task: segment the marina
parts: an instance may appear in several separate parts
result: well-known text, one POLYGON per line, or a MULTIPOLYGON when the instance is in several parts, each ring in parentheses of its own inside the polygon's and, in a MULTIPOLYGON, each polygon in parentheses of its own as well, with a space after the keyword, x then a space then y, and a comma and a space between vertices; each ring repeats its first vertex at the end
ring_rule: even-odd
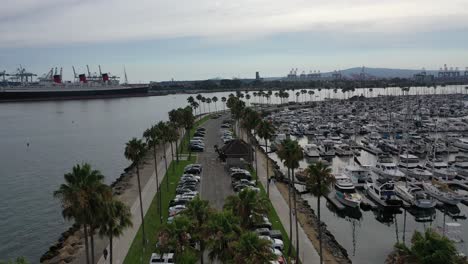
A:
MULTIPOLYGON (((162 96, 107 99, 4 103, 0 104, 0 117, 3 121, 0 130, 1 142, 0 157, 3 161, 0 170, 2 177, 0 211, 4 212, 0 218, 0 255, 6 258, 25 256, 31 260, 37 260, 71 223, 64 221, 61 215, 59 202, 52 198, 52 193, 63 180, 63 174, 76 163, 89 162, 104 173, 107 183, 115 181, 129 164, 123 156, 124 143, 131 137, 141 135, 141 129, 148 126, 156 121, 165 119, 169 110, 186 105, 189 95, 185 94, 162 96)), ((351 255, 352 242, 347 240, 349 228, 341 229, 345 220, 340 217, 351 209, 351 216, 360 215, 362 229, 355 227, 361 242, 372 236, 376 230, 385 234, 386 227, 375 224, 374 212, 378 207, 366 195, 362 195, 362 204, 367 204, 368 212, 358 208, 348 208, 342 211, 337 210, 328 203, 324 203, 322 213, 330 230, 351 255)), ((366 167, 375 163, 376 157, 356 145, 348 144, 356 157, 363 166, 358 166, 353 156, 335 156, 331 158, 333 171, 360 175, 364 179, 369 171, 366 167)), ((315 93, 314 102, 329 101, 332 96, 335 100, 347 98, 352 94, 373 97, 393 94, 400 95, 402 90, 394 88, 374 88, 372 93, 367 89, 358 88, 352 93, 337 93, 324 89, 315 93)), ((468 214, 463 201, 446 212, 447 219, 468 214)), ((447 96, 451 93, 459 93, 464 90, 464 86, 447 86, 433 89, 437 94, 447 96)), ((449 153, 450 163, 459 166, 457 171, 465 173, 463 162, 468 161, 459 153, 449 153)), ((255 105, 265 100, 257 95, 249 100, 244 99, 248 105, 255 105)), ((410 89, 409 94, 427 94, 425 87, 410 89)), ((202 94, 208 97, 227 97, 231 92, 202 94)), ((396 240, 386 241, 379 250, 388 251, 396 240)), ((273 106, 283 101, 273 95, 270 102, 273 106)), ((446 139, 455 140, 455 134, 461 132, 449 132, 446 139)), ((358 193, 362 192, 363 182, 355 184, 358 193)), ((435 213, 438 222, 443 217, 438 208, 435 213)), ((353 259, 358 259, 366 253, 357 251, 353 259)), ((299 138, 301 145, 309 144, 304 136, 299 138)), ((202 113, 208 111, 207 105, 201 105, 199 109, 202 113)), ((426 212, 418 213, 418 218, 428 218, 426 212)), ((313 200, 308 194, 303 194, 304 199, 313 200)), ((223 108, 222 102, 217 102, 218 110, 223 108)), ((468 184, 455 180, 451 184, 468 184)), ((395 238, 394 232, 390 232, 389 237, 395 238)), ((465 226, 462 221, 461 229, 466 231, 465 226)), ((303 168, 307 160, 300 163, 303 168)), ((397 215, 399 226, 401 215, 397 215)), ((409 220, 408 227, 413 226, 409 220)), ((310 157, 309 160, 321 157, 310 157)), ((363 135, 355 135, 359 139, 363 135)), ((312 202, 312 207, 317 206, 312 202)), ((378 243, 372 246, 378 247, 378 243)))
MULTIPOLYGON (((466 175, 466 161, 468 154, 463 147, 468 135, 468 116, 467 97, 462 95, 421 95, 383 96, 371 98, 352 98, 348 100, 328 100, 300 106, 273 109, 266 118, 272 121, 278 129, 277 134, 295 139, 303 146, 305 159, 301 161, 299 171, 311 163, 321 160, 331 166, 337 182, 322 204, 322 213, 326 212, 322 220, 336 237, 338 242, 347 249, 354 263, 382 263, 396 242, 408 242, 415 230, 422 231, 429 227, 440 230, 443 235, 450 236, 448 229, 454 229, 461 235, 456 244, 459 253, 467 254, 468 226, 466 219, 468 212, 468 179, 466 175), (360 206, 353 207, 349 200, 343 200, 343 188, 354 189, 341 175, 350 175, 359 196, 361 196, 360 206), (343 144, 351 147, 352 155, 337 155, 343 144), (308 154, 315 146, 324 146, 317 156, 308 154), (371 232, 378 233, 379 240, 376 244, 371 232), (351 222, 352 239, 350 241, 348 227, 351 222)), ((314 210, 316 209, 316 198, 307 193, 302 186, 296 183, 296 187, 314 210)), ((273 152, 269 154, 285 174, 286 168, 273 152)), ((306 180, 306 176, 296 174, 296 180, 300 182, 306 180)))

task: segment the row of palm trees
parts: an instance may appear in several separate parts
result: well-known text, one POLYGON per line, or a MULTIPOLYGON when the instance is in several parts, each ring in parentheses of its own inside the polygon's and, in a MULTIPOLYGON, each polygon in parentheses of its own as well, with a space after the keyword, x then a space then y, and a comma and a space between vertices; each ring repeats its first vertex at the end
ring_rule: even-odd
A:
MULTIPOLYGON (((281 143, 277 151, 277 155, 287 168, 287 172, 289 211, 289 223, 290 245, 292 245, 292 231, 293 215, 295 215, 296 245, 296 259, 299 255, 299 242, 298 229, 297 206, 296 191, 294 191, 295 180, 294 171, 299 168, 299 161, 303 159, 303 150, 297 141, 288 138, 281 143)), ((231 96, 228 100, 228 105, 234 118, 239 124, 239 119, 242 119, 242 125, 250 134, 253 130, 258 136, 264 140, 265 151, 268 153, 268 142, 274 135, 275 129, 271 121, 264 119, 262 120, 259 113, 244 105, 239 94, 236 96, 231 96)), ((331 169, 319 161, 318 163, 310 164, 305 171, 307 176, 306 183, 307 190, 312 194, 317 197, 317 216, 320 223, 320 205, 321 197, 326 195, 330 192, 330 187, 335 180, 331 173, 331 169)), ((322 234, 320 226, 319 229, 319 253, 322 263, 322 234)), ((267 158, 267 162, 266 177, 269 183, 270 176, 269 173, 269 159, 267 158)), ((269 184, 267 184, 267 193, 269 198, 269 184)), ((291 248, 290 246, 288 255, 291 255, 291 248)))
MULTIPOLYGON (((71 172, 64 175, 65 181, 53 195, 62 202, 62 213, 65 219, 72 219, 84 229, 86 256, 86 263, 95 263, 94 256, 94 235, 97 230, 101 236, 108 236, 110 240, 110 263, 112 263, 112 238, 120 236, 124 229, 132 225, 131 220, 131 214, 127 206, 112 196, 112 188, 103 183, 104 177, 98 170, 93 170, 89 164, 75 165, 71 172)), ((133 138, 126 143, 124 154, 127 159, 131 161, 136 169, 138 188, 142 233, 142 244, 146 245, 146 236, 141 191, 140 166, 148 152, 152 150, 154 162, 156 179, 156 190, 159 195, 159 205, 157 209, 160 216, 162 211, 157 161, 158 148, 162 148, 165 165, 167 172, 166 144, 171 144, 171 155, 174 156, 173 142, 176 142, 176 153, 177 161, 179 160, 178 145, 179 136, 182 130, 192 129, 194 122, 193 109, 189 106, 185 108, 179 108, 169 112, 169 122, 160 121, 143 132, 143 139, 133 138)), ((168 188, 168 180, 165 187, 168 188)))
MULTIPOLYGON (((174 152, 173 143, 176 143, 176 162, 180 161, 179 160, 178 141, 180 136, 180 132, 183 128, 187 132, 194 126, 194 120, 193 109, 189 106, 173 110, 169 112, 169 121, 165 122, 161 121, 154 125, 144 131, 143 136, 145 140, 141 139, 133 138, 126 144, 125 152, 125 156, 128 160, 132 161, 136 168, 138 185, 139 196, 142 233, 142 244, 146 247, 146 238, 144 218, 141 193, 140 170, 139 165, 143 160, 147 152, 152 150, 153 154, 154 167, 156 180, 156 192, 158 195, 158 204, 157 208, 159 216, 162 215, 161 193, 160 189, 157 163, 158 159, 157 156, 158 148, 161 147, 163 151, 163 157, 166 171, 168 170, 168 164, 166 152, 166 144, 170 143, 172 157, 174 157, 174 152)), ((169 180, 167 177, 166 182, 166 190, 169 190, 169 180)), ((160 222, 162 223, 162 219, 160 216, 160 222)), ((189 133, 184 133, 188 136, 189 133)))
MULTIPOLYGON (((212 113, 211 112, 210 106, 212 102, 213 104, 214 102, 215 112, 218 112, 217 105, 217 103, 219 100, 217 96, 209 97, 205 97, 200 94, 199 94, 194 98, 193 96, 189 96, 187 99, 188 104, 194 109, 198 109, 196 108, 200 107, 199 112, 200 116, 202 114, 202 110, 200 106, 202 105, 203 107, 203 112, 207 113, 205 106, 206 103, 208 107, 208 113, 212 113)), ((224 105, 227 100, 227 98, 222 96, 221 101, 223 102, 224 108, 225 110, 225 105, 224 105)))
POLYGON ((207 252, 211 261, 217 260, 222 263, 267 263, 275 258, 268 241, 260 239, 257 234, 250 231, 264 214, 268 213, 267 201, 265 197, 254 191, 245 189, 237 195, 227 196, 223 211, 218 211, 210 207, 209 202, 196 197, 187 204, 187 208, 170 223, 166 224, 158 234, 158 251, 162 253, 173 249, 177 263, 204 263, 204 252, 207 252))
POLYGON ((70 172, 64 175, 65 183, 61 184, 58 190, 54 191, 54 197, 60 199, 63 208, 62 213, 63 217, 70 220, 72 219, 78 224, 84 228, 85 247, 86 255, 86 263, 95 263, 94 252, 94 235, 96 230, 101 237, 108 237, 110 244, 110 263, 112 263, 112 258, 113 254, 112 249, 113 238, 121 235, 126 228, 132 226, 131 215, 129 207, 113 196, 111 187, 104 183, 104 177, 100 171, 92 169, 89 164, 85 163, 80 165, 75 165, 70 172))

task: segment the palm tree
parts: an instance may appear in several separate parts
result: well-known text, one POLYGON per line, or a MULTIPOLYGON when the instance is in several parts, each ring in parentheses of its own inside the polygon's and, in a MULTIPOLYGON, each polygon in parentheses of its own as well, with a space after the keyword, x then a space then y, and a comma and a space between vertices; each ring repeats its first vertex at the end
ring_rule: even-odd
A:
POLYGON ((252 227, 256 223, 263 221, 262 215, 268 213, 268 206, 267 208, 268 201, 265 197, 260 195, 256 192, 252 190, 248 189, 244 189, 237 195, 232 195, 227 197, 224 205, 224 209, 232 211, 232 213, 239 216, 241 221, 241 226, 245 229, 252 227))
MULTIPOLYGON (((108 188, 103 182, 104 176, 97 170, 93 170, 89 164, 85 163, 81 165, 76 165, 72 168, 72 172, 68 173, 64 175, 65 183, 60 185, 59 189, 54 192, 54 197, 60 199, 62 206, 62 214, 65 219, 74 219, 77 224, 84 227, 86 258, 87 263, 90 264, 90 256, 88 240, 88 229, 96 222, 95 217, 100 210, 100 202, 103 194, 108 188)), ((94 264, 94 250, 92 246, 91 250, 92 258, 94 264)))
MULTIPOLYGON (((201 94, 197 94, 196 99, 198 100, 198 104, 201 105, 202 100, 203 96, 201 94)), ((200 115, 201 113, 201 106, 200 108, 200 115)))
MULTIPOLYGON (((195 119, 193 115, 193 111, 191 107, 187 106, 181 110, 182 115, 181 116, 181 123, 185 129, 185 135, 187 138, 187 143, 188 145, 190 135, 190 131, 194 125, 194 121, 195 119)), ((191 152, 189 147, 189 159, 191 159, 191 152)))
MULTIPOLYGON (((166 143, 169 142, 169 128, 165 121, 160 121, 156 124, 157 130, 159 133, 158 137, 163 144, 163 156, 165 164, 165 170, 167 173, 168 169, 168 166, 167 157, 166 143)), ((166 179, 166 187, 167 191, 169 187, 168 180, 169 180, 167 176, 166 179)))
MULTIPOLYGON (((171 154, 173 158, 174 156, 173 142, 175 142, 177 144, 177 142, 179 139, 179 135, 178 130, 176 124, 172 123, 173 122, 168 122, 167 127, 168 125, 167 131, 165 132, 169 133, 167 135, 167 139, 170 144, 171 148, 171 154)), ((176 144, 176 156, 177 154, 177 146, 176 144)), ((173 169, 175 169, 175 166, 173 166, 173 169)))
POLYGON ((232 246, 234 251, 233 262, 237 264, 246 264, 269 263, 271 261, 276 259, 276 255, 272 251, 270 242, 266 240, 262 239, 255 233, 249 231, 244 233, 240 236, 239 240, 232 243, 232 246))
MULTIPOLYGON (((290 139, 287 139, 282 142, 278 151, 278 156, 284 161, 284 165, 288 168, 288 182, 290 215, 290 220, 292 219, 291 194, 292 191, 293 195, 293 200, 295 220, 296 234, 296 262, 299 256, 299 248, 298 225, 297 208, 296 195, 296 191, 293 190, 295 185, 295 181, 294 170, 299 167, 299 161, 303 159, 303 152, 298 142, 290 139)), ((290 223, 290 244, 292 244, 292 225, 291 220, 290 223)), ((291 248, 290 246, 289 250, 290 252, 291 248)))
MULTIPOLYGON (((152 148, 153 152, 154 166, 156 181, 156 192, 158 195, 158 207, 157 209, 160 216, 162 215, 161 194, 160 190, 159 189, 159 182, 157 160, 157 147, 160 143, 160 134, 161 134, 157 126, 153 124, 153 126, 144 131, 143 136, 146 140, 146 144, 150 147, 152 148)), ((160 217, 160 221, 162 224, 162 217, 160 217)))
POLYGON ((246 94, 245 98, 247 101, 249 105, 250 105, 249 101, 251 97, 250 94, 246 94))
POLYGON ((210 230, 210 235, 207 242, 207 246, 209 250, 208 256, 212 262, 216 259, 223 263, 225 263, 233 259, 233 251, 231 245, 240 235, 242 231, 239 225, 239 218, 230 211, 215 212, 210 218, 207 224, 207 230, 210 230))
POLYGON ((202 112, 206 113, 205 104, 207 101, 207 100, 204 96, 203 98, 202 96, 201 101, 203 104, 203 109, 204 111, 202 112))
MULTIPOLYGON (((182 114, 183 109, 181 108, 176 109, 178 110, 171 110, 169 113, 169 119, 171 123, 172 124, 173 124, 177 130, 178 135, 180 135, 181 130, 180 132, 181 127, 183 127, 182 121, 182 117, 183 113, 182 114)), ((178 140, 175 141, 176 145, 176 158, 177 164, 179 161, 178 140)), ((196 102, 191 103, 193 104, 192 107, 196 104, 199 104, 196 102)))
POLYGON ((205 243, 207 236, 208 238, 209 233, 206 227, 206 224, 210 218, 212 213, 212 209, 211 209, 207 200, 201 200, 199 196, 196 196, 193 200, 188 203, 186 210, 182 213, 188 217, 188 218, 192 220, 193 225, 190 233, 192 238, 199 243, 201 252, 200 257, 200 263, 203 264, 204 262, 203 253, 205 250, 205 243))
MULTIPOLYGON (((333 176, 329 167, 321 162, 309 165, 305 172, 307 176, 306 185, 307 189, 311 192, 311 194, 317 197, 317 215, 319 222, 319 227, 321 224, 320 211, 320 196, 326 196, 330 191, 330 187, 336 179, 333 176)), ((319 247, 320 263, 324 262, 323 261, 322 248, 322 235, 321 228, 318 228, 319 232, 319 247)))
POLYGON ((223 101, 223 107, 225 113, 225 111, 227 98, 223 96, 221 99, 222 103, 223 101))
POLYGON ((314 92, 311 90, 308 91, 308 92, 310 99, 311 102, 312 100, 312 96, 314 92))
POLYGON ((300 92, 296 92, 295 96, 296 94, 296 103, 300 102, 299 101, 300 92))
MULTIPOLYGON (((272 124, 272 123, 267 120, 262 120, 258 125, 256 128, 258 136, 263 139, 265 140, 265 150, 268 155, 268 140, 269 140, 273 137, 274 131, 275 130, 273 125, 272 124)), ((269 185, 270 181, 269 176, 269 159, 267 155, 266 162, 266 168, 267 188, 267 195, 269 198, 269 185)))
POLYGON ((195 251, 190 242, 192 227, 193 226, 192 222, 188 217, 184 215, 179 216, 175 217, 173 222, 165 225, 161 229, 158 235, 158 246, 157 250, 161 251, 161 253, 166 253, 172 250, 174 251, 176 263, 179 263, 180 257, 187 251, 195 251))
POLYGON ((131 215, 130 209, 123 202, 116 200, 111 195, 109 200, 104 203, 104 208, 103 213, 100 214, 100 218, 99 235, 104 238, 105 236, 109 238, 109 263, 112 264, 113 262, 113 238, 118 237, 122 235, 125 229, 132 226, 131 215))
POLYGON ((207 105, 208 103, 208 108, 209 108, 208 112, 211 113, 210 106, 212 101, 211 98, 207 98, 206 101, 207 105))
POLYGON ((214 96, 213 95, 212 99, 211 99, 215 106, 215 112, 217 112, 217 105, 218 97, 214 96))
POLYGON ((142 239, 143 245, 146 245, 146 237, 145 230, 143 209, 141 191, 141 184, 140 177, 139 164, 144 157, 146 150, 146 144, 140 139, 132 138, 128 143, 127 141, 124 154, 127 159, 133 162, 136 167, 137 175, 138 188, 139 194, 140 210, 142 225, 142 239))

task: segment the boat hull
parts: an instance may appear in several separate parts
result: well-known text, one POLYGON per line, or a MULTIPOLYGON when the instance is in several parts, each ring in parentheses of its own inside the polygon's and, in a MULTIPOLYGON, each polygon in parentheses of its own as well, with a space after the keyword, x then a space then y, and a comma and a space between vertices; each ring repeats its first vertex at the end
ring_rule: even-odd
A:
POLYGON ((134 87, 123 87, 106 89, 98 88, 100 89, 83 89, 69 90, 65 87, 61 90, 42 90, 38 89, 37 91, 31 90, 12 90, 0 91, 0 102, 25 101, 61 100, 83 99, 104 98, 135 97, 140 96, 148 96, 148 86, 134 87))
POLYGON ((359 206, 360 205, 360 201, 353 201, 345 198, 343 194, 339 192, 337 192, 336 191, 335 196, 339 202, 346 206, 353 208, 355 208, 359 206))

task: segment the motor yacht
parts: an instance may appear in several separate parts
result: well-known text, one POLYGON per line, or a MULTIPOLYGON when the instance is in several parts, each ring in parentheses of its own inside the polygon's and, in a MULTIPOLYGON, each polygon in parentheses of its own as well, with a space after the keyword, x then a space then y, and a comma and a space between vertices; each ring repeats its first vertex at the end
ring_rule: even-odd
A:
POLYGON ((457 171, 454 169, 450 168, 448 164, 445 162, 439 159, 434 159, 436 160, 429 160, 425 163, 425 167, 430 171, 432 172, 433 176, 447 180, 451 180, 457 176, 457 171))
POLYGON ((457 147, 460 151, 468 152, 468 138, 460 138, 456 140, 453 144, 453 146, 457 147))
POLYGON ((379 178, 371 182, 368 182, 365 186, 366 191, 369 196, 376 202, 380 205, 384 207, 393 208, 402 206, 402 200, 397 197, 395 191, 395 185, 393 181, 386 179, 379 178))
POLYGON ((343 173, 349 177, 352 181, 354 184, 361 183, 365 183, 370 177, 370 171, 368 167, 361 166, 357 165, 349 165, 344 168, 344 169, 343 173))
POLYGON ((405 177, 405 175, 397 166, 391 159, 390 157, 383 157, 379 158, 375 166, 372 167, 372 171, 382 178, 396 181, 400 180, 403 177, 405 177))
POLYGON ((422 189, 419 187, 415 186, 411 186, 397 185, 395 189, 396 194, 403 200, 416 207, 423 209, 433 208, 436 204, 436 201, 422 189))
POLYGON ((423 182, 422 184, 425 191, 430 195, 442 202, 451 205, 457 205, 461 200, 461 198, 445 184, 440 183, 436 182, 423 182))
POLYGON ((337 200, 343 204, 343 205, 348 206, 354 208, 359 206, 361 202, 362 198, 361 195, 356 192, 354 184, 348 176, 344 174, 340 174, 342 175, 335 175, 335 193, 337 200))
POLYGON ((320 157, 320 152, 319 154, 318 146, 315 144, 308 144, 304 146, 304 152, 308 158, 309 157, 312 158, 316 158, 320 157))

